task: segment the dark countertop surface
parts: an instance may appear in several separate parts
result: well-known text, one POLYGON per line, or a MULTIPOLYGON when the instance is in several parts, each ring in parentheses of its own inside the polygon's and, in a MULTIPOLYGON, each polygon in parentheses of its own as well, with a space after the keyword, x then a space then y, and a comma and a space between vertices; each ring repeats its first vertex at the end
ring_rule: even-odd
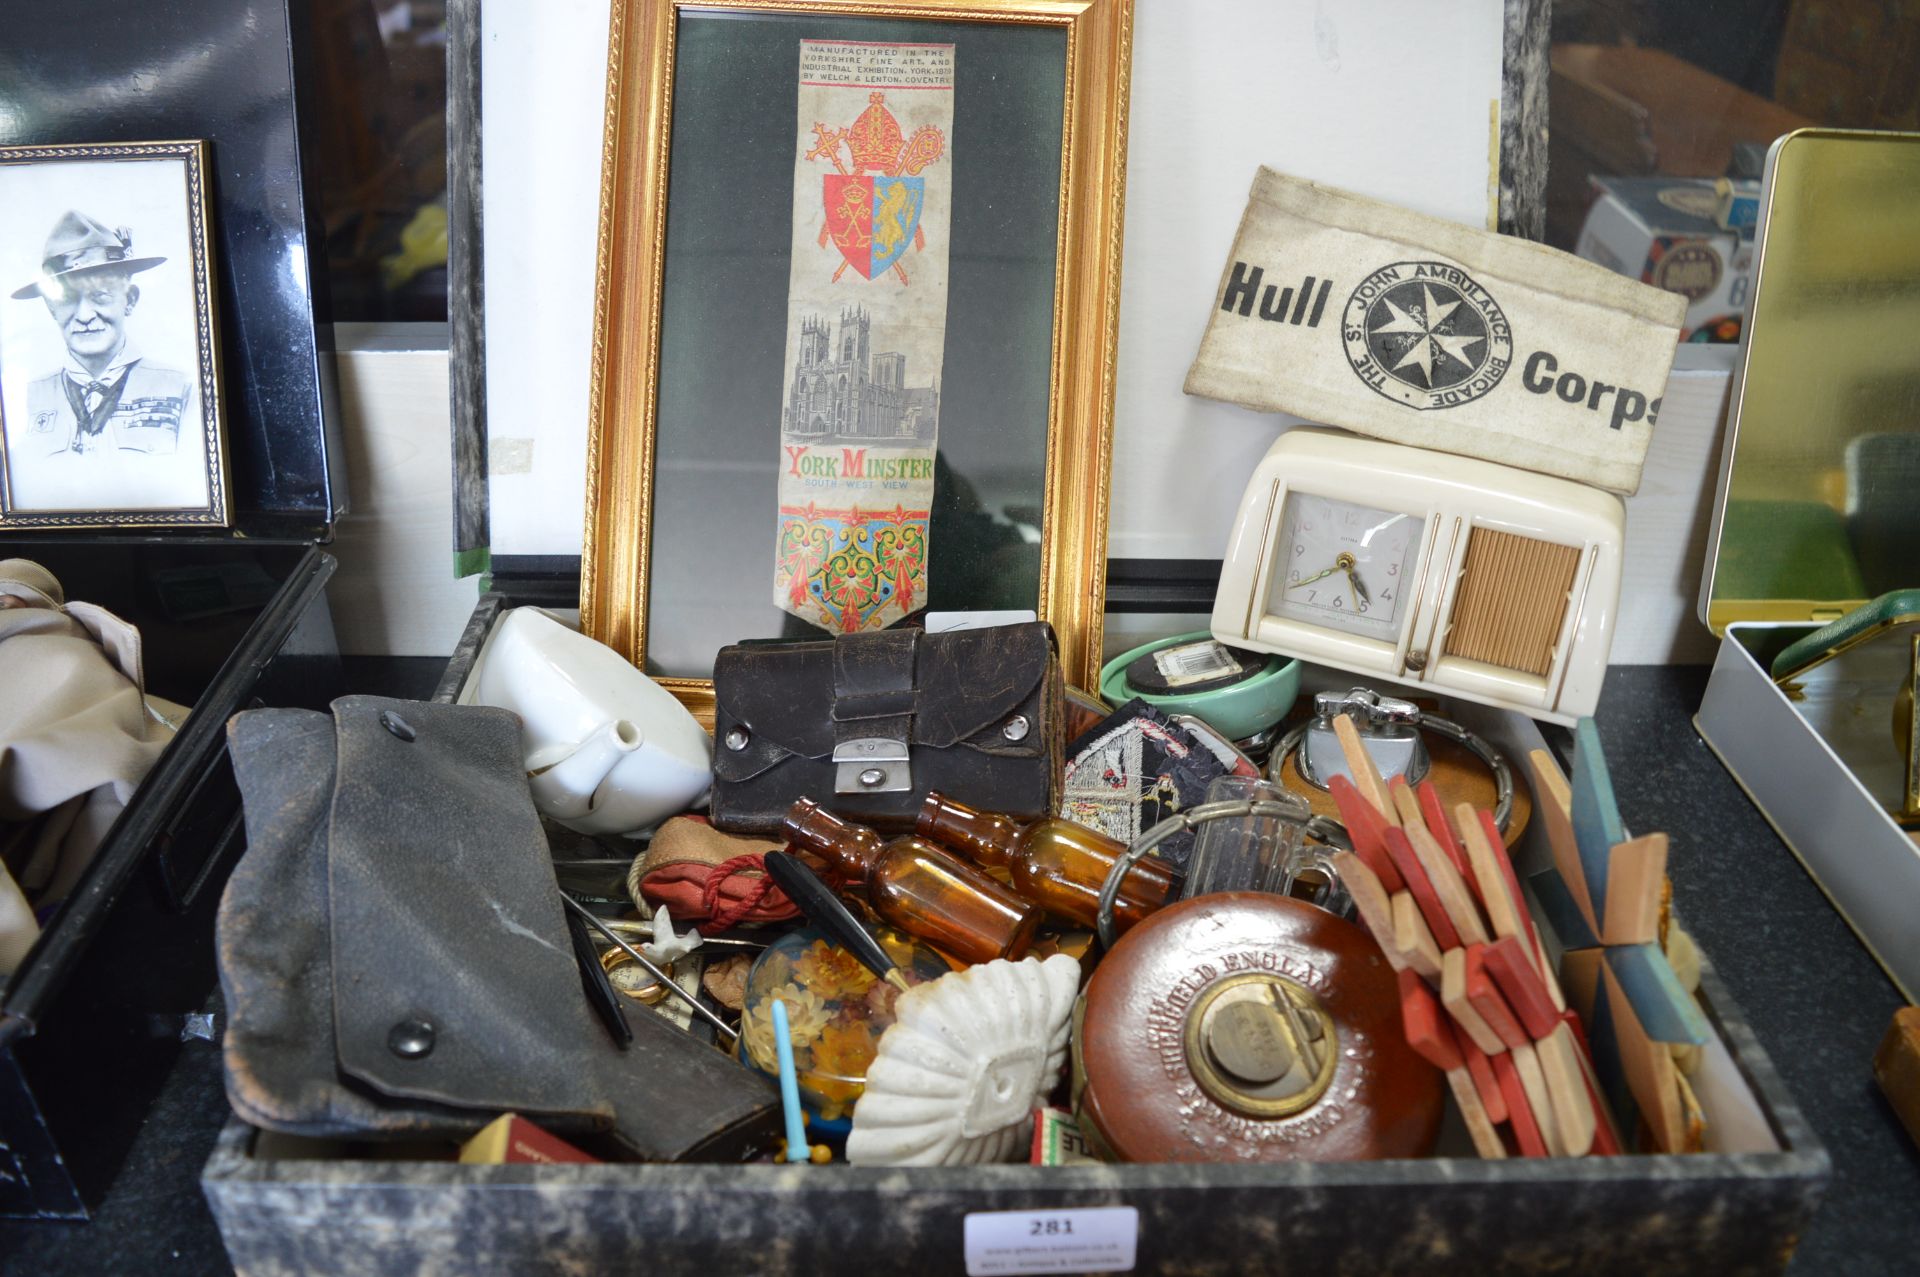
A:
MULTIPOLYGON (((1817 887, 1695 732, 1691 722, 1706 685, 1706 668, 1620 667, 1611 670, 1597 717, 1624 820, 1632 830, 1669 832, 1676 906, 1833 1159, 1833 1177, 1823 1206, 1798 1248, 1793 1274, 1910 1272, 1920 1251, 1920 1155, 1871 1080, 1870 1059, 1902 998, 1817 887)), ((185 1051, 96 1219, 87 1225, 0 1222, 0 1271, 10 1274, 215 1273, 231 1271, 197 1180, 227 1113, 216 1047, 185 1051)), ((395 695, 429 695, 443 661, 349 662, 355 688, 395 695)))

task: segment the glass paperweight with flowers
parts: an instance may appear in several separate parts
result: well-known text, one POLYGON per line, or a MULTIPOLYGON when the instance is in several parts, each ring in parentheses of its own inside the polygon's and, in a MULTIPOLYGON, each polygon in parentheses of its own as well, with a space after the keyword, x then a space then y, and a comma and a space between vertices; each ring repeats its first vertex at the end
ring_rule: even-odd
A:
MULTIPOLYGON (((741 1049, 747 1062, 772 1077, 778 1074, 771 1004, 776 996, 785 1003, 798 1083, 804 1104, 828 1122, 848 1116, 862 1092, 867 1067, 875 1057, 879 1038, 894 1021, 894 1004, 901 990, 877 977, 850 954, 810 927, 783 935, 760 956, 749 975, 741 1025, 741 1049)), ((951 968, 934 950, 888 928, 875 928, 876 936, 912 986, 937 978, 951 968)))

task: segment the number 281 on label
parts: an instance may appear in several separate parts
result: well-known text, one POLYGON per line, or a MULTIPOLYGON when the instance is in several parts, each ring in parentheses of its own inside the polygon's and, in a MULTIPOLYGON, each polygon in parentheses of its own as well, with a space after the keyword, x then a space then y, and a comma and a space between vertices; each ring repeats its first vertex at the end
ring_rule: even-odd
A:
POLYGON ((1008 1277, 1013 1274, 1123 1272, 1134 1269, 1138 1232, 1138 1211, 1131 1207, 1096 1208, 1040 1211, 974 1212, 965 1216, 965 1252, 968 1277, 1008 1277))

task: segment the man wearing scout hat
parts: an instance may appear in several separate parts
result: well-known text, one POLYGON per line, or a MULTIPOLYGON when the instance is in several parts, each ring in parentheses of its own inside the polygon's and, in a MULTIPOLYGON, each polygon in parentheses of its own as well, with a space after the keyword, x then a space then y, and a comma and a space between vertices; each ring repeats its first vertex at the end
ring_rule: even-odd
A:
POLYGON ((14 300, 42 299, 57 325, 67 350, 65 366, 28 386, 26 430, 9 429, 9 445, 31 457, 100 454, 174 455, 179 449, 182 419, 192 399, 194 380, 183 372, 149 363, 127 338, 125 327, 141 296, 131 277, 164 263, 165 257, 133 257, 130 231, 112 229, 84 213, 69 211, 57 221, 46 243, 40 277, 11 293, 14 300))

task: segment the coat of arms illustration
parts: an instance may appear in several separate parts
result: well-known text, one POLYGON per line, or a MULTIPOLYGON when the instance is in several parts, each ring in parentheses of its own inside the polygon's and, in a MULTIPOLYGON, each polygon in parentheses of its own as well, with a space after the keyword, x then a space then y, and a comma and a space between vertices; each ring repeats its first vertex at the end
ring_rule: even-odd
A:
POLYGON ((836 635, 885 628, 928 606, 932 571, 931 542, 946 335, 955 135, 953 45, 937 43, 801 40, 795 121, 785 386, 773 420, 780 464, 771 602, 783 612, 836 635))
POLYGON ((911 282, 902 260, 910 244, 918 251, 926 249, 921 217, 926 191, 922 170, 941 159, 947 146, 941 129, 933 125, 920 126, 909 139, 885 104, 885 94, 877 90, 868 94, 869 107, 846 129, 830 129, 823 123, 814 123, 815 142, 804 158, 830 160, 838 172, 823 177, 822 195, 827 219, 817 242, 824 248, 830 239, 844 259, 832 276, 837 283, 849 265, 870 281, 891 270, 903 285, 911 282))

